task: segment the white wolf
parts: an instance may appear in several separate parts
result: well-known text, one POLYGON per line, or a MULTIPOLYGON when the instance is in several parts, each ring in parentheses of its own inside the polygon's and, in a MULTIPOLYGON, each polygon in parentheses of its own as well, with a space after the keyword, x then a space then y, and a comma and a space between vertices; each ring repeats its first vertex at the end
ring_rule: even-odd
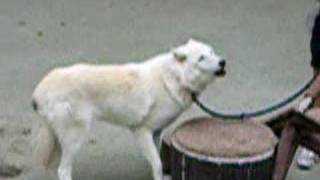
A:
POLYGON ((156 56, 142 63, 119 65, 105 65, 101 66, 82 64, 52 70, 37 86, 33 95, 33 107, 45 120, 44 126, 40 129, 37 143, 34 153, 38 161, 47 166, 52 162, 54 151, 60 150, 58 176, 60 180, 72 180, 72 162, 74 157, 86 138, 93 120, 99 120, 115 124, 129 129, 137 140, 145 157, 152 167, 154 180, 162 180, 162 165, 153 138, 153 132, 160 130, 172 122, 192 103, 191 93, 199 94, 214 78, 225 74, 225 60, 216 54, 210 45, 191 39, 185 44, 176 48, 170 52, 156 56))

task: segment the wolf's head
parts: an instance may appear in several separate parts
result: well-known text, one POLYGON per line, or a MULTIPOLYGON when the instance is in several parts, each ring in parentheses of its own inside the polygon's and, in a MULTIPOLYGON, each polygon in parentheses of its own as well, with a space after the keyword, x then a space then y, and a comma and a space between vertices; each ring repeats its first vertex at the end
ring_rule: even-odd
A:
POLYGON ((215 53, 214 49, 209 45, 202 42, 190 39, 187 43, 172 50, 173 59, 175 64, 175 68, 176 74, 179 77, 181 85, 193 92, 198 93, 202 91, 215 77, 221 77, 225 75, 226 61, 215 53))

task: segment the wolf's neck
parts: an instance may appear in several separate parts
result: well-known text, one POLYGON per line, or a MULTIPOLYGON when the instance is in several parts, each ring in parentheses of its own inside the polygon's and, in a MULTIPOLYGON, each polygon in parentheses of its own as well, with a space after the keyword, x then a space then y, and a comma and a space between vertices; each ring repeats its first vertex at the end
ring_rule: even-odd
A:
POLYGON ((169 62, 173 60, 169 59, 169 58, 173 58, 169 55, 164 59, 162 59, 161 66, 160 77, 163 84, 170 97, 182 107, 185 108, 191 105, 192 101, 191 94, 192 92, 182 86, 180 78, 177 73, 173 69, 174 65, 173 65, 169 62))

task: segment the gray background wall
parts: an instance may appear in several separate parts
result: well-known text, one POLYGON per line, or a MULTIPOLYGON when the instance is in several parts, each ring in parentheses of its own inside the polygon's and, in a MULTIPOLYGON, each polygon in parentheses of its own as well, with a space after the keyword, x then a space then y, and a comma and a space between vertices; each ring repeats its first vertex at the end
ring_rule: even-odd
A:
MULTIPOLYGON (((209 105, 223 111, 251 110, 271 103, 296 89, 312 75, 309 66, 310 57, 308 48, 309 38, 305 25, 306 12, 315 5, 313 0, 201 0, 89 0, 0 0, 0 156, 0 160, 23 167, 25 172, 21 179, 45 179, 43 173, 30 168, 30 143, 37 129, 39 118, 31 111, 30 100, 33 89, 37 83, 51 68, 81 62, 104 64, 113 63, 138 62, 156 54, 167 51, 192 37, 212 44, 228 61, 228 74, 226 78, 210 86, 202 97, 209 105)), ((128 179, 151 179, 150 168, 140 153, 136 144, 128 132, 117 127, 96 123, 90 137, 91 143, 86 144, 75 161, 74 176, 77 180, 128 179)), ((316 169, 308 174, 293 170, 289 176, 291 180, 305 179, 311 174, 314 179, 318 179, 316 169)), ((197 108, 193 107, 179 120, 202 114, 197 108)))

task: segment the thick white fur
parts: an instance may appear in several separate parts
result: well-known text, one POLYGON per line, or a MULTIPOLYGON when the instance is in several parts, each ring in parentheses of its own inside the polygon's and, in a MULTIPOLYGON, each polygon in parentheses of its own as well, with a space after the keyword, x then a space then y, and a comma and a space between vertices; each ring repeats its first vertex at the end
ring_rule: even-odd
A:
POLYGON ((100 66, 84 64, 80 64, 68 67, 55 69, 48 74, 39 84, 34 91, 33 100, 37 107, 37 111, 45 120, 35 152, 40 162, 47 165, 50 160, 53 148, 61 149, 62 153, 58 170, 59 180, 72 180, 72 162, 73 158, 86 138, 88 134, 92 120, 99 120, 118 125, 130 129, 140 145, 142 152, 152 167, 154 180, 162 180, 162 165, 152 137, 154 131, 160 130, 172 122, 187 108, 192 104, 191 92, 200 93, 214 78, 216 72, 221 70, 219 63, 221 59, 209 45, 191 39, 187 43, 168 53, 159 55, 141 63, 120 65, 108 65, 100 66))

